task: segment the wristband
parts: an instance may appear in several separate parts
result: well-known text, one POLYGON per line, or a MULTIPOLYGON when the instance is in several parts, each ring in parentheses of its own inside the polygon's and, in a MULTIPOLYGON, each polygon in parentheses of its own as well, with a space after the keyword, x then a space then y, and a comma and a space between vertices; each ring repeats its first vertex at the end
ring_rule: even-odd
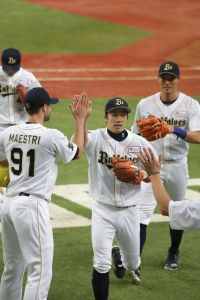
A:
POLYGON ((183 139, 185 139, 186 135, 187 135, 187 131, 186 130, 179 127, 174 127, 173 129, 173 133, 177 135, 179 137, 183 139))

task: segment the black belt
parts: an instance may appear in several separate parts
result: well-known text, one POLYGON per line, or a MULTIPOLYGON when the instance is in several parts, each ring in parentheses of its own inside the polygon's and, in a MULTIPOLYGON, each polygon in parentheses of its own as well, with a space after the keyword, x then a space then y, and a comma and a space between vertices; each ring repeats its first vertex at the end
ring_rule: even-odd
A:
MULTIPOLYGON (((19 196, 25 196, 29 197, 31 195, 29 193, 21 192, 20 191, 19 196)), ((43 199, 47 202, 49 201, 47 199, 43 199)))
POLYGON ((136 205, 131 205, 129 206, 125 206, 121 207, 115 206, 118 208, 125 208, 136 207, 136 205))
POLYGON ((20 191, 19 196, 30 196, 30 194, 23 192, 21 192, 20 191))

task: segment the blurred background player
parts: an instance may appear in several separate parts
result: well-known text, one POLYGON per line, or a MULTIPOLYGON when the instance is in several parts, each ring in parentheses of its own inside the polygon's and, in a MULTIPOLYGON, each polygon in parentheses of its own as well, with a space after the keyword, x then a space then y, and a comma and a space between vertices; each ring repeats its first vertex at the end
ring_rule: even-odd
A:
MULTIPOLYGON (((26 70, 21 67, 21 54, 19 50, 14 48, 8 48, 3 51, 1 56, 0 77, 0 132, 10 126, 23 123, 28 120, 28 116, 24 106, 23 100, 25 95, 27 91, 35 87, 40 87, 41 85, 32 73, 26 70)), ((8 162, 2 161, 0 156, 0 168, 5 166, 6 168, 8 162)), ((4 189, 0 187, 0 210, 4 189)))
MULTIPOLYGON (((187 158, 188 152, 188 143, 200 143, 200 107, 198 101, 179 91, 178 86, 180 78, 180 70, 178 65, 173 62, 169 61, 160 65, 158 73, 158 79, 160 87, 160 92, 141 100, 136 109, 135 118, 132 131, 138 134, 140 133, 137 124, 137 120, 145 118, 151 115, 161 118, 170 125, 172 134, 168 134, 163 138, 151 142, 158 155, 162 154, 161 178, 167 191, 171 198, 175 201, 183 200, 185 197, 189 175, 188 170, 187 158)), ((146 229, 151 219, 156 206, 156 202, 152 192, 151 184, 147 183, 142 183, 142 195, 140 205, 140 250, 141 254, 146 238, 146 229)), ((167 258, 164 264, 164 269, 176 270, 179 265, 179 248, 184 230, 175 230, 170 227, 171 244, 168 250, 167 258)))

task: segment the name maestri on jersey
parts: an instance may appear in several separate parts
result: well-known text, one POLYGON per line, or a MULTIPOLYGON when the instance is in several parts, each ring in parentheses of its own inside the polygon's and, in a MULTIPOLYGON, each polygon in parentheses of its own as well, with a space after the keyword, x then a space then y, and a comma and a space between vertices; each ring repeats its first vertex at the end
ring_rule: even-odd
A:
POLYGON ((0 94, 2 95, 17 94, 17 90, 15 86, 8 86, 10 85, 2 86, 0 84, 0 94))
POLYGON ((171 119, 169 119, 166 117, 162 118, 161 119, 163 120, 168 123, 168 124, 173 126, 184 127, 186 124, 186 120, 177 120, 173 118, 171 119))
POLYGON ((39 145, 41 137, 42 136, 30 135, 24 135, 14 134, 10 134, 9 138, 9 142, 16 143, 28 144, 32 144, 39 145))
MULTIPOLYGON (((109 168, 113 168, 112 163, 112 157, 109 156, 106 152, 102 151, 100 151, 99 156, 98 162, 102 164, 107 166, 109 168)), ((114 155, 112 156, 118 157, 122 159, 126 159, 132 161, 133 163, 137 163, 138 162, 138 158, 136 157, 129 157, 125 155, 126 156, 114 155)))

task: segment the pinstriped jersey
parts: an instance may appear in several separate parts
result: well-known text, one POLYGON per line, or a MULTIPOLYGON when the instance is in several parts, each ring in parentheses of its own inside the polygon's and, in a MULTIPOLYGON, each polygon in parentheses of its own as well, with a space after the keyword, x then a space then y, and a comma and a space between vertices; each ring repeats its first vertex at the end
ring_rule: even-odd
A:
POLYGON ((140 186, 134 185, 133 184, 119 181, 114 175, 112 165, 112 159, 113 155, 132 160, 136 166, 141 166, 137 158, 142 147, 152 147, 148 141, 141 137, 127 130, 128 134, 127 138, 124 140, 119 142, 112 138, 107 132, 107 128, 103 128, 88 132, 88 142, 85 146, 85 151, 86 151, 89 163, 89 184, 90 194, 94 200, 102 202, 111 205, 121 207, 137 204, 139 200, 140 190, 140 186))
POLYGON ((36 87, 40 87, 41 85, 32 73, 22 68, 12 76, 8 76, 3 70, 0 66, 0 108, 1 106, 0 113, 0 124, 13 125, 23 123, 27 121, 28 117, 25 109, 23 104, 18 101, 17 85, 22 84, 29 90, 36 87))
MULTIPOLYGON (((166 105, 161 101, 159 92, 140 101, 137 107, 134 121, 132 129, 133 132, 137 133, 139 132, 136 121, 147 117, 151 115, 164 119, 167 123, 173 126, 177 126, 182 128, 186 130, 196 131, 200 131, 200 106, 198 101, 190 97, 183 93, 179 93, 179 95, 176 101, 170 105, 166 105)), ((174 134, 169 134, 165 136, 165 137, 155 141, 152 141, 151 143, 158 154, 162 154, 164 160, 175 160, 180 159, 187 156, 188 152, 188 143, 174 134)))
POLYGON ((64 163, 70 162, 74 157, 77 151, 77 146, 74 144, 69 142, 67 138, 59 131, 55 129, 50 129, 38 124, 26 124, 11 126, 0 133, 0 152, 3 152, 9 163, 9 168, 10 182, 7 188, 6 196, 15 196, 19 194, 19 192, 24 192, 50 201, 52 193, 57 176, 57 171, 56 156, 59 155, 64 163))

